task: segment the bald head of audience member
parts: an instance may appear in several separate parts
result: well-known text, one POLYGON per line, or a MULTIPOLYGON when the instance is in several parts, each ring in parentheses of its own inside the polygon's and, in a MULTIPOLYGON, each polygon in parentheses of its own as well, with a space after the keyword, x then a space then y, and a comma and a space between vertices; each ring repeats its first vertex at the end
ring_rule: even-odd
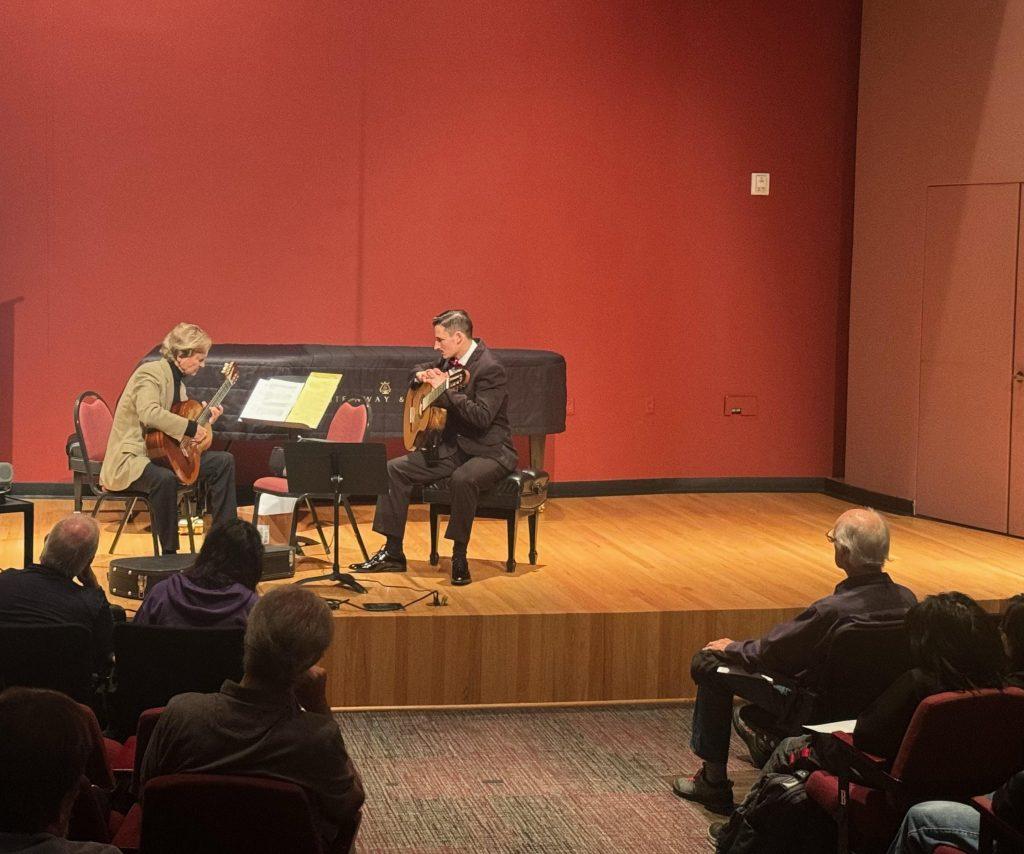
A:
POLYGON ((65 834, 73 802, 77 794, 89 751, 88 729, 82 712, 71 698, 54 691, 19 687, 0 692, 0 798, 0 832, 33 834, 45 832, 59 837, 65 834))
POLYGON ((99 539, 99 526, 92 517, 79 514, 74 514, 58 521, 46 538, 40 558, 40 564, 71 579, 80 576, 91 563, 96 553, 99 539))
POLYGON ((834 548, 836 565, 850 576, 882 572, 889 555, 890 534, 887 522, 878 512, 868 508, 857 508, 843 513, 836 521, 830 535, 834 548))

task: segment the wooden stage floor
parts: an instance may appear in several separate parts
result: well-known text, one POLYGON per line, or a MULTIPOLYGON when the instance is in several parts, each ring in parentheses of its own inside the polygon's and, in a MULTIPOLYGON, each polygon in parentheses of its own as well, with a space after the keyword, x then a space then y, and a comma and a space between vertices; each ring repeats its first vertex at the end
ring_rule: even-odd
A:
MULTIPOLYGON (((430 567, 426 509, 413 507, 406 542, 410 572, 366 577, 369 593, 359 597, 325 584, 313 586, 321 595, 362 601, 409 601, 434 588, 448 599, 441 609, 421 603, 404 612, 368 613, 345 607, 336 612, 335 637, 324 663, 330 673, 330 699, 336 707, 651 700, 693 696, 687 668, 691 654, 709 638, 753 636, 831 590, 841 578, 824 535, 838 514, 852 505, 821 495, 729 493, 558 499, 550 501, 541 518, 537 567, 526 564, 527 525, 521 524, 517 572, 504 572, 505 523, 482 519, 476 524, 470 552, 473 584, 451 588, 447 556, 438 568, 430 567)), ((963 590, 993 609, 1024 588, 1024 540, 911 517, 892 516, 892 575, 920 595, 946 590, 963 590)), ((0 566, 18 566, 21 560, 21 518, 0 515, 0 566)), ((70 500, 36 501, 36 554, 54 521, 72 510, 70 500)), ((117 549, 120 556, 148 554, 150 539, 144 513, 125 531, 117 549)), ((103 584, 118 513, 103 512, 101 549, 94 566, 103 584)), ((297 565, 297 578, 327 571, 322 549, 316 545, 297 565)), ((380 541, 370 530, 371 506, 355 508, 370 550, 380 541)), ((342 526, 342 562, 352 562, 357 556, 351 531, 342 526)), ((137 602, 111 598, 133 611, 137 602)))

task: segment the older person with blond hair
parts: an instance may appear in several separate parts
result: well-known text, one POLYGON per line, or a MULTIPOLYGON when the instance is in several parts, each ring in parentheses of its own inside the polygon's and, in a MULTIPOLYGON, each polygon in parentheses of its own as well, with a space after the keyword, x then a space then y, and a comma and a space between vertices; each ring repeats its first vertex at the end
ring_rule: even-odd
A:
POLYGON ((697 687, 690 749, 704 762, 702 768, 691 778, 677 778, 672 787, 677 796, 699 802, 712 811, 727 813, 733 808, 733 785, 726 772, 735 694, 756 703, 771 703, 774 698, 770 683, 762 678, 749 678, 766 672, 809 683, 824 660, 834 628, 850 619, 887 621, 902 618, 918 600, 911 590, 895 583, 883 569, 889 553, 889 528, 884 518, 874 510, 859 507, 842 513, 825 536, 833 548, 834 563, 847 576, 835 588, 833 593, 811 604, 794 619, 775 626, 762 638, 738 641, 727 638, 711 641, 695 654, 691 662, 691 675, 697 687))
MULTIPOLYGON (((187 436, 199 443, 206 439, 207 428, 171 411, 174 405, 187 399, 183 378, 195 376, 205 363, 213 340, 199 325, 179 322, 165 337, 160 348, 162 358, 139 365, 129 379, 119 399, 100 475, 101 484, 108 490, 137 490, 148 494, 154 528, 164 554, 175 553, 178 549, 177 478, 171 470, 151 462, 147 454, 145 434, 150 430, 159 430, 179 442, 187 436)), ((199 479, 204 482, 215 526, 237 516, 234 458, 227 452, 206 451, 201 457, 199 479)), ((211 409, 210 423, 222 415, 222 407, 216 406, 211 409)))
POLYGON ((76 514, 60 519, 46 537, 39 562, 23 569, 10 569, 0 573, 0 623, 31 624, 79 624, 90 630, 97 674, 106 674, 112 654, 113 621, 109 604, 92 568, 92 561, 97 550, 99 535, 98 525, 92 517, 76 514))

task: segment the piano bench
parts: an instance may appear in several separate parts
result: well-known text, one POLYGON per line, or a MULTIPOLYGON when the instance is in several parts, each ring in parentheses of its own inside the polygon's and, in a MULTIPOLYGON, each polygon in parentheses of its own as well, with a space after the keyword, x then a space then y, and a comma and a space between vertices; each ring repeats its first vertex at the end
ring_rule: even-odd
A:
MULTIPOLYGON (((506 565, 507 572, 514 572, 516 567, 515 552, 519 518, 524 515, 528 519, 530 544, 529 563, 535 566, 537 555, 537 534, 539 515, 547 499, 549 476, 547 472, 541 470, 521 469, 509 474, 490 489, 480 494, 475 518, 505 519, 507 524, 508 554, 506 565)), ((424 487, 422 500, 430 506, 430 521, 431 543, 430 563, 434 566, 439 564, 438 545, 439 517, 450 515, 451 509, 450 480, 447 478, 424 487)))

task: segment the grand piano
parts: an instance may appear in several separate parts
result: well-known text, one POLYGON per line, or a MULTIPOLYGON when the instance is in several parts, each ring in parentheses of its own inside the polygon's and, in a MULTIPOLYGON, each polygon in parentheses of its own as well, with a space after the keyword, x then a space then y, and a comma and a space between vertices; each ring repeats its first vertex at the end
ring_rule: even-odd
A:
MULTIPOLYGON (((190 399, 209 400, 222 382, 220 370, 224 362, 235 361, 240 378, 224 402, 224 413, 215 426, 215 434, 222 441, 285 441, 296 437, 283 428, 242 422, 238 417, 258 379, 277 377, 305 378, 311 371, 341 373, 343 377, 334 398, 318 428, 303 431, 304 435, 323 438, 336 410, 345 400, 360 399, 369 405, 371 415, 368 434, 371 439, 401 438, 404 401, 412 366, 438 358, 431 348, 395 346, 343 346, 308 344, 219 344, 212 347, 205 367, 186 383, 190 399)), ((545 436, 565 431, 566 401, 566 362, 561 355, 547 350, 494 349, 495 354, 507 371, 509 398, 509 419, 513 433, 530 437, 530 468, 543 469, 545 436)), ((145 362, 161 358, 156 348, 141 361, 145 362)))

